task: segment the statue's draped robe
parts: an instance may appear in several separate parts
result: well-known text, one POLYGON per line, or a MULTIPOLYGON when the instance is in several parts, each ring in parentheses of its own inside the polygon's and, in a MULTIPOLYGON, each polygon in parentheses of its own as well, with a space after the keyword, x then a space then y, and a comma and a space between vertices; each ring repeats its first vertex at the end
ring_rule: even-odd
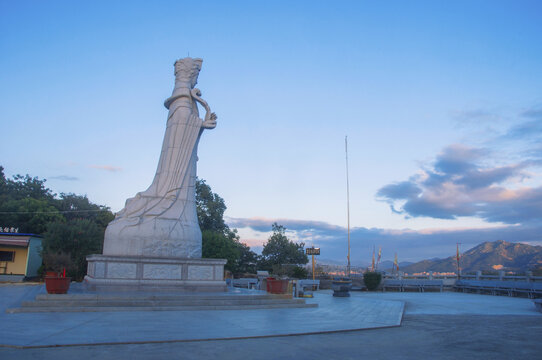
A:
POLYGON ((125 207, 108 226, 105 234, 103 255, 159 256, 201 258, 201 233, 198 222, 195 203, 195 193, 197 148, 202 129, 202 121, 199 117, 196 103, 190 94, 190 88, 185 88, 178 92, 174 100, 170 99, 165 103, 169 108, 167 126, 157 170, 153 181, 148 189, 127 200, 125 207))

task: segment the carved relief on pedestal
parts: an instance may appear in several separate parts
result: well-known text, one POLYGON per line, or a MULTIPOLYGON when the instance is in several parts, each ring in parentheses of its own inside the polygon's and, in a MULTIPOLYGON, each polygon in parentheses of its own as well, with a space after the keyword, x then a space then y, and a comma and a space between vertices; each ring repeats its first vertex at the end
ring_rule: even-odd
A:
POLYGON ((103 262, 96 262, 95 265, 93 275, 94 273, 94 277, 99 278, 104 278, 105 276, 105 263, 103 262))
POLYGON ((107 277, 112 279, 116 278, 121 279, 132 279, 136 278, 136 264, 124 263, 108 263, 107 272, 107 277))
POLYGON ((143 271, 143 279, 182 279, 182 265, 173 265, 151 264, 145 264, 143 271))
POLYGON ((211 266, 193 265, 189 265, 188 270, 188 280, 213 280, 213 267, 211 266))

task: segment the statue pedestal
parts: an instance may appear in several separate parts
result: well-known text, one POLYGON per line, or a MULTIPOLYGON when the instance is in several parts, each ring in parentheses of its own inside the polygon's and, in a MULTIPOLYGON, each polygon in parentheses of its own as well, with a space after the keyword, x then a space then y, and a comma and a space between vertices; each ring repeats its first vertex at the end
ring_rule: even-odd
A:
POLYGON ((122 291, 160 291, 183 292, 225 292, 227 288, 224 278, 224 266, 227 261, 223 259, 203 259, 163 257, 88 255, 87 259, 88 263, 87 275, 84 280, 90 290, 115 292, 122 291))

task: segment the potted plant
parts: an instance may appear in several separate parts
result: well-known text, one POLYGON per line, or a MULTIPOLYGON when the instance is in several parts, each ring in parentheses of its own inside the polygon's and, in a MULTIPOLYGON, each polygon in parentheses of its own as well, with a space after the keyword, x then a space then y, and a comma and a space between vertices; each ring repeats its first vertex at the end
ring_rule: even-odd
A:
POLYGON ((49 253, 43 254, 43 259, 45 267, 46 273, 45 279, 46 289, 49 294, 64 294, 68 291, 72 277, 66 277, 66 269, 69 269, 73 263, 69 254, 61 252, 57 253, 49 253))
POLYGON ((378 287, 380 284, 382 277, 381 273, 368 271, 366 272, 365 272, 363 277, 366 288, 370 291, 375 291, 378 287))

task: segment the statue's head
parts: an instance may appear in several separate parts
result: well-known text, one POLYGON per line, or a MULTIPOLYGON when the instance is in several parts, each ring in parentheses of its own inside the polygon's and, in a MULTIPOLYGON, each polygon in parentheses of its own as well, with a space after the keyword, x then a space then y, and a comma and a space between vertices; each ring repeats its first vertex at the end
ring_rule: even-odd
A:
POLYGON ((193 58, 187 57, 177 60, 174 65, 175 69, 175 75, 177 80, 184 83, 187 82, 192 89, 196 85, 198 76, 201 69, 203 59, 199 58, 193 58))

